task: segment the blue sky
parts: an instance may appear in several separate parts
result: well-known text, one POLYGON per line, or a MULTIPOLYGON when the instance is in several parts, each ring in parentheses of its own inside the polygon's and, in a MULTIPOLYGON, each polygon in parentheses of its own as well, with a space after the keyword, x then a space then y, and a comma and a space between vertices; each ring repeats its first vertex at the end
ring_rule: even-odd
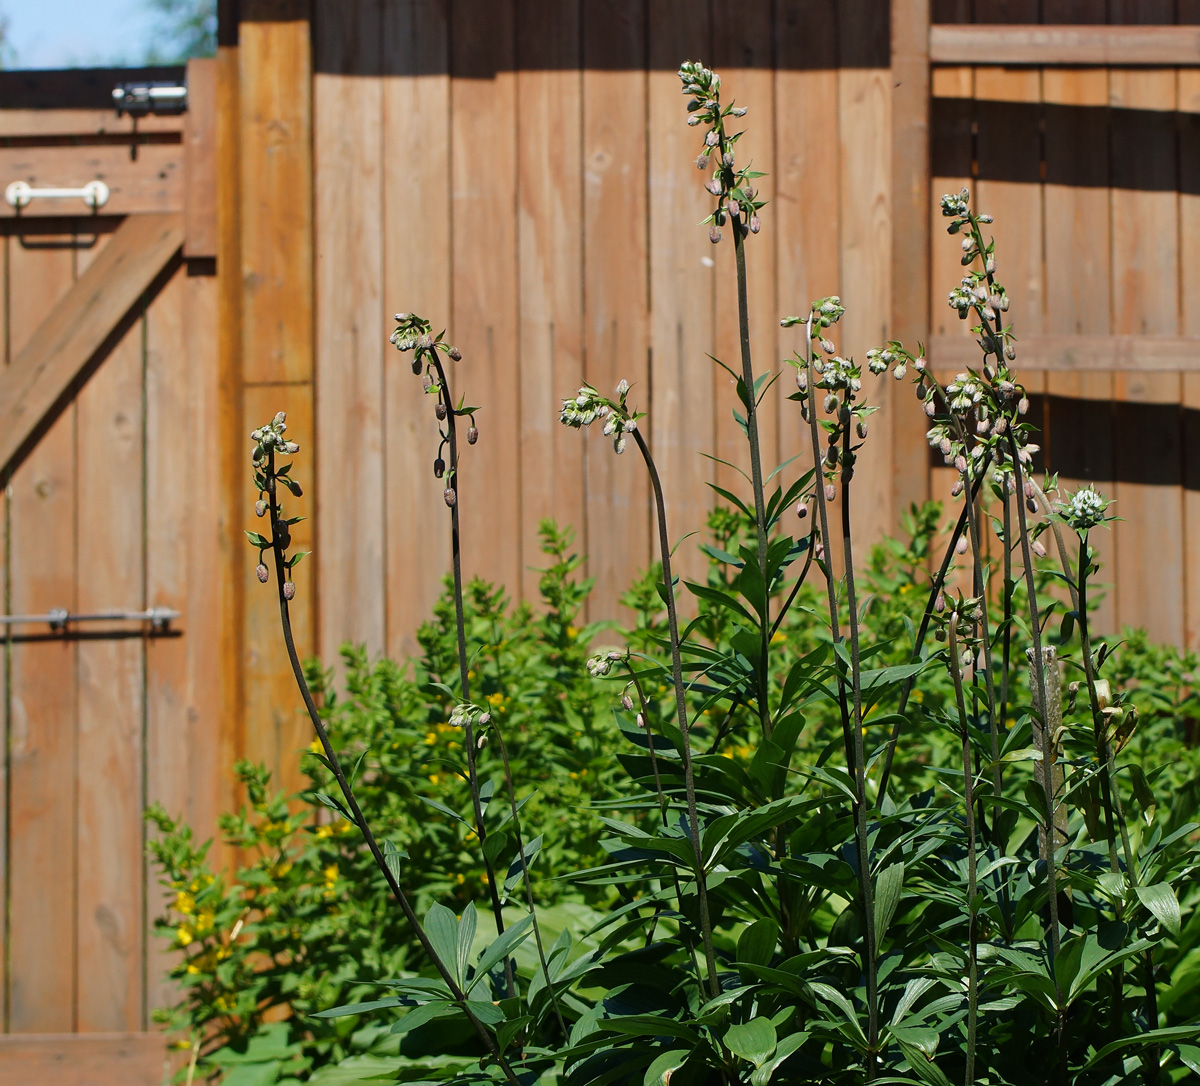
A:
POLYGON ((81 65, 104 65, 125 61, 137 63, 144 53, 153 22, 140 0, 0 0, 0 12, 8 18, 10 43, 14 53, 13 68, 51 68, 81 65))

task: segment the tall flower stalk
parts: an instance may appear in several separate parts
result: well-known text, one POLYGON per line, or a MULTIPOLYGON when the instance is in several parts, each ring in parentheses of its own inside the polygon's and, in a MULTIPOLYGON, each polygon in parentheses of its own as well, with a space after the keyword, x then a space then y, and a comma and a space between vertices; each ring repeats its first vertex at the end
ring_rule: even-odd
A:
POLYGON ((749 324, 748 282, 745 249, 747 235, 760 231, 759 210, 764 206, 752 184, 762 173, 736 166, 735 145, 742 133, 728 133, 725 122, 746 115, 746 108, 720 104, 720 76, 697 62, 685 62, 678 72, 688 104, 688 126, 706 126, 703 148, 695 163, 700 170, 708 170, 715 161, 706 189, 716 200, 716 207, 704 223, 711 223, 710 238, 715 245, 722 240, 722 228, 728 222, 734 241, 741 369, 738 390, 746 410, 745 429, 750 457, 758 562, 764 585, 760 633, 760 651, 756 677, 758 714, 764 739, 769 739, 772 731, 768 673, 771 587, 768 566, 768 528, 758 416, 758 408, 765 389, 760 392, 753 368, 749 324))
POLYGON ((283 638, 293 675, 323 753, 323 761, 337 781, 343 801, 325 795, 322 800, 359 829, 376 864, 422 948, 489 1053, 501 1069, 507 1081, 517 1086, 518 1080, 495 1039, 480 1020, 446 962, 438 954, 411 905, 398 877, 400 851, 393 848, 386 856, 362 812, 350 782, 331 743, 303 671, 295 645, 289 605, 297 592, 290 573, 308 552, 287 553, 291 548, 291 527, 302 518, 285 518, 277 490, 282 486, 299 498, 302 489, 290 475, 291 463, 276 469, 276 455, 294 455, 300 446, 286 437, 286 413, 278 412, 271 423, 252 431, 254 476, 259 495, 255 511, 260 517, 269 514, 270 538, 248 531, 251 544, 259 549, 258 580, 264 583, 271 577, 264 560, 267 550, 273 556, 283 638))

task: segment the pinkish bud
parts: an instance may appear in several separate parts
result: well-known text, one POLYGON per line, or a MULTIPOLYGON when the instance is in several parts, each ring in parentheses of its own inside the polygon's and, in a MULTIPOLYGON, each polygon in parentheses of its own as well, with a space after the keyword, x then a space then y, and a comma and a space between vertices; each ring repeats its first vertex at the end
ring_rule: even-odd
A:
POLYGON ((462 355, 458 348, 455 346, 451 346, 447 352, 449 357, 456 362, 461 361, 462 355))
POLYGON ((454 488, 448 487, 444 490, 444 498, 445 504, 449 507, 454 507, 456 503, 456 493, 454 488))
POLYGON ((962 555, 966 553, 968 548, 967 540, 965 536, 960 536, 956 544, 955 549, 957 554, 962 555))
POLYGON ((632 697, 627 693, 622 696, 622 706, 627 711, 632 711, 634 703, 632 697))
POLYGON ((255 512, 258 517, 263 517, 267 511, 267 502, 264 500, 260 500, 255 503, 255 512))
POLYGON ((722 239, 722 231, 715 225, 710 228, 709 236, 710 240, 713 244, 719 243, 722 239))
POLYGON ((760 217, 756 214, 751 216, 749 226, 751 232, 755 234, 760 233, 761 225, 760 217))
POLYGON ((939 613, 945 612, 945 598, 943 593, 939 592, 935 601, 935 610, 939 613))
POLYGON ((963 492, 964 488, 963 480, 959 479, 956 479, 951 489, 951 493, 952 497, 957 497, 963 492))
POLYGON ((1029 406, 1029 399, 1023 396, 1018 403, 1018 412, 1020 415, 1024 415, 1028 412, 1029 406))
POLYGON ((296 589, 294 582, 289 580, 283 584, 283 594, 285 599, 291 601, 295 596, 296 589))
POLYGON ((435 406, 435 413, 436 417, 439 421, 444 420, 447 416, 447 410, 446 405, 440 401, 435 406))
POLYGON ((467 429, 467 440, 469 444, 473 445, 478 441, 479 432, 477 428, 473 425, 467 429))
POLYGON ((637 727, 645 729, 646 723, 645 718, 643 714, 639 712, 636 717, 636 721, 637 727))
POLYGON ((795 511, 798 518, 801 519, 805 519, 808 514, 808 509, 805 503, 801 502, 797 506, 795 511))
POLYGON ((1045 546, 1038 539, 1031 542, 1031 550, 1039 557, 1045 557, 1047 553, 1045 546))
POLYGON ((836 496, 836 489, 833 483, 827 483, 824 488, 824 492, 826 500, 831 502, 835 500, 836 496))
POLYGON ((265 564, 260 563, 256 568, 256 575, 260 583, 266 583, 269 576, 268 570, 265 564))

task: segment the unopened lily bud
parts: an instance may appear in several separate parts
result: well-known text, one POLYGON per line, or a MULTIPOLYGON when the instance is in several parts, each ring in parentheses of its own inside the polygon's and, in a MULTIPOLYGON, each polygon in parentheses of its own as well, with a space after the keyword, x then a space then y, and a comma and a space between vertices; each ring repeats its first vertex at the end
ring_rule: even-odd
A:
POLYGON ((962 479, 960 478, 955 480, 951 488, 951 497, 957 497, 964 491, 964 485, 962 479))
POLYGON ((1004 352, 1005 358, 1009 361, 1015 360, 1016 354, 1015 348, 1010 345, 1005 347, 1004 352))
POLYGON ((965 536, 960 536, 956 544, 955 549, 957 554, 962 555, 967 552, 968 546, 965 536))
POLYGON ((454 488, 448 487, 444 490, 444 498, 445 504, 449 507, 454 507, 456 503, 456 493, 454 488))
POLYGON ((1047 553, 1045 546, 1041 542, 1040 540, 1034 540, 1031 544, 1032 551, 1039 557, 1045 557, 1047 553))
POLYGON ((722 231, 715 225, 710 228, 709 236, 711 244, 718 244, 722 239, 722 231))
POLYGON ((414 357, 411 364, 413 375, 419 375, 422 373, 423 364, 419 357, 414 357))
POLYGON ((836 466, 838 458, 838 451, 836 445, 831 445, 828 449, 825 458, 825 464, 831 468, 836 466))
POLYGON ((896 366, 893 372, 894 378, 898 381, 902 381, 906 375, 906 367, 904 363, 901 363, 896 366))
POLYGON ((283 594, 285 599, 290 601, 290 600, 294 599, 296 590, 294 582, 289 580, 283 584, 283 594))
POLYGON ((868 430, 866 422, 862 420, 859 420, 856 425, 856 431, 859 439, 865 439, 867 436, 868 430))
POLYGON ((289 454, 293 454, 299 451, 300 447, 298 443, 289 441, 283 443, 282 447, 284 452, 289 454))
POLYGON ((1003 435, 1007 429, 1007 421, 1004 417, 1000 417, 995 421, 994 430, 997 435, 1003 435))
POLYGON ((823 404, 823 408, 826 413, 832 413, 835 409, 837 405, 837 396, 833 393, 829 393, 825 398, 823 404))
POLYGON ((967 462, 965 456, 960 454, 955 458, 954 465, 957 471, 961 474, 965 474, 967 470, 967 462))
POLYGON ((280 428, 283 428, 286 421, 286 412, 280 411, 274 416, 273 425, 280 428))
POLYGON ((942 437, 939 443, 939 449, 943 456, 949 456, 952 449, 952 444, 948 437, 942 437))
POLYGON ((797 505, 795 512, 798 518, 801 519, 805 519, 808 514, 808 509, 806 503, 802 502, 797 505))
POLYGON ((826 353, 831 355, 836 352, 836 347, 833 342, 825 338, 821 338, 819 342, 820 348, 826 353))
POLYGON ((1025 415, 1029 409, 1029 399, 1023 396, 1018 403, 1018 413, 1021 415, 1025 415))
POLYGON ((715 130, 711 130, 706 134, 705 141, 706 145, 710 147, 715 147, 719 141, 719 137, 715 130))
POLYGON ((445 472, 445 461, 440 457, 435 459, 433 467, 434 474, 436 478, 442 478, 445 472))
POLYGON ((447 410, 446 405, 440 401, 435 406, 435 416, 439 421, 444 420, 447 416, 447 410))
POLYGON ((804 392, 807 388, 807 371, 801 367, 796 373, 796 382, 797 388, 804 392))
POLYGON ((760 218, 757 214, 751 215, 749 226, 751 233, 756 234, 760 232, 761 226, 761 222, 760 218))
POLYGON ((924 411, 927 416, 932 417, 936 414, 936 403, 932 400, 927 400, 924 404, 924 411))
POLYGON ((457 362, 462 360, 462 354, 456 346, 451 346, 447 353, 451 360, 457 362))
POLYGON ((256 575, 260 583, 266 583, 269 575, 268 570, 265 564, 260 563, 256 568, 256 575))
POLYGON ((255 512, 258 517, 263 517, 267 510, 267 502, 264 500, 260 500, 255 503, 255 512))
POLYGON ((836 497, 836 489, 833 483, 827 483, 824 488, 824 492, 826 500, 832 502, 836 497))
POLYGON ((427 392, 431 389, 433 383, 431 375, 427 373, 424 373, 422 382, 424 390, 427 392))
POLYGON ((407 322, 410 318, 410 314, 406 312, 402 312, 394 314, 394 320, 399 323, 407 322))
POLYGON ((1038 510, 1038 505, 1036 499, 1032 497, 1026 498, 1026 505, 1029 512, 1033 514, 1036 514, 1038 510))
POLYGON ((636 716, 636 724, 638 728, 644 729, 646 726, 645 715, 639 712, 636 716))
POLYGON ((943 593, 939 592, 935 601, 935 610, 939 613, 944 612, 946 604, 945 603, 945 598, 943 593))
POLYGON ((634 705, 632 697, 627 693, 622 696, 622 705, 625 710, 632 711, 634 705))
POLYGON ((731 200, 727 205, 727 210, 732 217, 736 217, 740 215, 740 205, 738 202, 731 200))
POLYGON ((823 542, 818 542, 815 551, 815 558, 819 561, 823 561, 825 557, 825 548, 823 542))
POLYGON ((467 440, 469 444, 473 445, 478 441, 479 432, 477 428, 473 425, 467 429, 467 440))
POLYGON ((477 750, 482 750, 486 745, 488 741, 488 737, 487 734, 481 734, 476 741, 477 750))

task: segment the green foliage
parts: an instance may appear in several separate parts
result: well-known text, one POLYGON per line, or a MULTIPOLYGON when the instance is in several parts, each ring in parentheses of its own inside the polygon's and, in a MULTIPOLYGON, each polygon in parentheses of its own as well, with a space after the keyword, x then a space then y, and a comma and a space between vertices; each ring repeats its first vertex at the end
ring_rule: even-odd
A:
POLYGON ((216 52, 217 10, 216 0, 143 0, 143 6, 153 17, 151 39, 146 49, 145 64, 181 64, 192 58, 213 56, 216 52))

